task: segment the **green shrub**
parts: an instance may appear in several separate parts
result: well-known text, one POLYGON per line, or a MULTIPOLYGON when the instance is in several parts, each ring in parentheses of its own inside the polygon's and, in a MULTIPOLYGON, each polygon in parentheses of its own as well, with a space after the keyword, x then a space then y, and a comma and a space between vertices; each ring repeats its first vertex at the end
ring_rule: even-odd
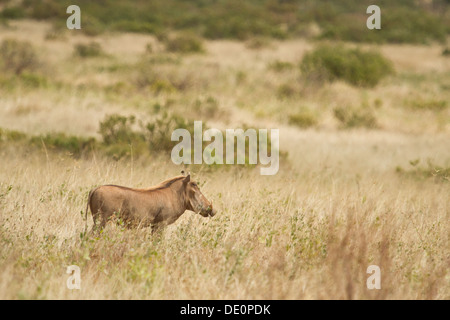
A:
POLYGON ((122 31, 128 32, 145 33, 155 33, 158 29, 158 27, 151 23, 147 22, 142 22, 133 20, 131 21, 125 20, 121 20, 113 24, 112 29, 122 31))
POLYGON ((205 51, 201 38, 191 34, 182 34, 169 39, 165 42, 166 50, 170 52, 183 53, 201 53, 205 51))
POLYGON ((450 48, 446 47, 448 48, 444 48, 442 52, 442 55, 445 56, 450 56, 450 48))
POLYGON ((104 24, 98 20, 95 16, 88 14, 87 15, 83 9, 82 17, 80 18, 82 19, 81 26, 81 31, 85 34, 89 36, 97 36, 104 32, 106 28, 104 24))
POLYGON ((0 16, 1 18, 12 19, 20 19, 25 17, 25 10, 21 7, 6 7, 0 12, 0 16))
POLYGON ((103 145, 106 154, 116 160, 131 155, 131 152, 137 156, 144 154, 147 150, 145 137, 141 123, 140 126, 136 126, 136 120, 135 116, 123 116, 116 114, 106 116, 104 120, 100 122, 100 127, 99 132, 102 137, 103 145))
POLYGON ((268 64, 268 68, 274 71, 279 72, 283 72, 288 70, 292 70, 294 67, 294 66, 291 62, 287 62, 278 60, 275 61, 268 64))
POLYGON ((116 114, 107 116, 100 124, 99 132, 103 139, 103 143, 107 145, 118 144, 123 143, 128 144, 132 143, 136 141, 144 141, 144 138, 143 134, 135 130, 134 128, 136 121, 135 116, 128 116, 130 117, 123 116, 116 114))
POLYGON ((396 166, 396 172, 401 175, 410 178, 421 180, 432 178, 437 182, 450 182, 450 167, 441 166, 434 164, 432 160, 430 159, 427 160, 427 165, 426 167, 418 165, 421 159, 417 159, 409 162, 412 167, 411 169, 405 169, 400 166, 396 166))
POLYGON ((27 87, 34 88, 44 88, 48 86, 48 79, 44 76, 39 74, 26 72, 24 72, 18 76, 19 80, 27 87))
POLYGON ((393 2, 380 5, 382 11, 381 18, 381 30, 368 30, 366 26, 366 20, 368 16, 365 14, 365 10, 369 4, 365 5, 361 2, 357 3, 353 6, 346 9, 337 5, 334 6, 335 12, 326 17, 322 16, 318 12, 319 17, 315 21, 320 25, 322 32, 318 37, 322 39, 330 39, 344 41, 360 42, 383 43, 387 42, 394 43, 428 43, 432 41, 444 42, 446 37, 445 20, 441 17, 430 10, 425 10, 419 5, 414 4, 411 0, 410 3, 405 5, 399 4, 393 2))
POLYGON ((420 110, 425 111, 425 110, 437 112, 445 110, 448 106, 448 101, 444 100, 440 100, 432 99, 428 100, 418 99, 417 99, 407 102, 407 104, 411 109, 416 110, 420 110))
POLYGON ((23 140, 27 137, 26 134, 23 133, 19 131, 13 130, 4 129, 0 128, 0 142, 3 141, 19 141, 23 140))
POLYGON ((359 49, 349 49, 342 46, 321 45, 313 51, 306 54, 301 61, 300 67, 304 76, 310 79, 317 79, 321 81, 331 81, 339 79, 343 80, 355 86, 372 87, 379 83, 381 79, 393 73, 393 68, 391 63, 379 53, 374 51, 363 51, 359 49))
POLYGON ((64 4, 57 1, 45 0, 41 1, 26 1, 27 6, 31 9, 31 18, 40 20, 44 20, 58 18, 67 19, 66 10, 67 6, 64 8, 64 4))
POLYGON ((302 128, 307 128, 311 127, 316 126, 318 122, 317 118, 310 110, 306 109, 302 109, 302 110, 296 113, 290 114, 288 117, 288 124, 296 126, 302 128))
POLYGON ((170 152, 177 142, 171 141, 171 133, 176 129, 184 129, 188 130, 191 134, 191 140, 194 136, 194 125, 193 121, 188 120, 176 114, 171 114, 164 112, 163 114, 151 122, 147 123, 145 127, 147 131, 146 136, 150 150, 153 151, 163 151, 170 152))
POLYGON ((96 57, 104 55, 104 52, 100 44, 96 42, 91 42, 87 44, 84 44, 80 43, 75 45, 74 50, 74 54, 79 57, 83 58, 90 57, 96 57))
POLYGON ((382 28, 383 32, 379 35, 382 36, 384 41, 394 43, 429 43, 433 41, 445 42, 446 37, 448 33, 444 24, 445 20, 441 18, 436 14, 432 12, 428 12, 422 9, 413 9, 410 7, 403 7, 392 10, 385 10, 382 19, 382 28))
POLYGON ((30 139, 30 143, 34 145, 40 146, 44 145, 47 149, 51 150, 62 151, 66 151, 76 157, 80 157, 81 155, 91 151, 97 146, 97 141, 92 137, 87 138, 74 136, 69 136, 64 133, 51 133, 39 136, 35 136, 30 139))
POLYGON ((356 107, 338 107, 333 110, 335 118, 340 122, 341 127, 346 128, 358 128, 362 127, 371 129, 372 128, 377 128, 378 126, 376 118, 371 109, 366 107, 354 108, 356 107))
POLYGON ((279 86, 277 88, 276 94, 279 99, 284 99, 293 97, 297 92, 296 88, 291 84, 289 83, 284 83, 286 84, 282 84, 279 86))
POLYGON ((0 45, 0 68, 7 72, 11 72, 17 75, 19 75, 25 71, 32 71, 36 70, 40 63, 35 50, 33 46, 27 41, 20 41, 12 39, 4 39, 0 45))
POLYGON ((220 118, 222 120, 228 116, 228 113, 220 108, 217 99, 212 96, 208 96, 206 97, 201 97, 195 100, 193 104, 193 110, 203 119, 220 118))
POLYGON ((162 92, 169 93, 177 91, 177 90, 172 84, 170 81, 163 79, 157 79, 151 83, 150 88, 151 90, 157 94, 161 93, 162 92))
POLYGON ((146 123, 142 123, 136 124, 136 119, 133 115, 128 117, 115 114, 107 116, 100 124, 100 128, 99 133, 101 134, 106 154, 116 159, 119 159, 125 156, 129 156, 131 151, 136 155, 141 155, 147 152, 159 151, 170 152, 177 142, 171 141, 171 134, 175 129, 180 128, 187 129, 193 137, 193 131, 194 127, 193 123, 178 115, 164 112, 153 120, 146 123))
MULTIPOLYGON (((246 40, 256 37, 283 39, 301 34, 312 23, 316 24, 321 33, 318 37, 337 40, 365 42, 408 42, 423 43, 437 40, 444 41, 448 31, 448 22, 449 6, 444 4, 447 0, 434 0, 432 5, 424 5, 422 1, 407 0, 397 1, 383 1, 379 4, 382 9, 382 30, 368 30, 366 26, 367 15, 366 10, 371 1, 349 0, 341 1, 319 0, 312 1, 284 0, 246 1, 238 0, 216 1, 197 0, 185 1, 177 0, 155 1, 141 1, 131 0, 101 1, 79 0, 75 2, 82 8, 82 32, 93 36, 107 30, 112 30, 159 34, 171 31, 189 30, 200 36, 212 39, 233 39, 246 40)), ((67 20, 66 8, 71 2, 56 0, 23 0, 21 1, 9 1, 8 6, 23 8, 23 12, 17 11, 6 12, 7 16, 17 17, 23 15, 36 19, 50 19, 54 22, 67 20)))
MULTIPOLYGON (((191 74, 186 74, 179 71, 179 68, 174 68, 169 65, 163 65, 153 61, 150 58, 150 61, 145 60, 138 64, 138 71, 135 79, 135 83, 139 89, 149 89, 156 93, 170 93, 176 91, 183 91, 191 87, 194 83, 191 74)), ((198 81, 197 84, 202 83, 198 81)))

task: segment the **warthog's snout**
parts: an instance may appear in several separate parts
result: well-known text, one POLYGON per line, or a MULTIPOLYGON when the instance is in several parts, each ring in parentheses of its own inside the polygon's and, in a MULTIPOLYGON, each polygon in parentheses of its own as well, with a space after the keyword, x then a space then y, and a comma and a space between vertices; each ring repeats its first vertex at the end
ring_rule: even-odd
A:
POLYGON ((216 210, 212 208, 212 207, 211 205, 208 209, 208 212, 209 216, 213 217, 216 213, 216 210))
POLYGON ((212 205, 211 205, 206 208, 207 209, 200 210, 200 214, 204 217, 211 217, 215 215, 217 210, 213 209, 212 205))

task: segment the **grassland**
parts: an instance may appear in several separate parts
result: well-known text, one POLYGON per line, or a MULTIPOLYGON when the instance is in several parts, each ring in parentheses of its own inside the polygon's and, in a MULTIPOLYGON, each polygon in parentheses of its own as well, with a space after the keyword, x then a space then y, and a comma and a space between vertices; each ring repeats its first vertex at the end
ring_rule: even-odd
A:
POLYGON ((57 29, 47 21, 13 20, 0 27, 0 42, 6 39, 28 41, 36 53, 37 64, 21 73, 3 71, 0 75, 0 210, 0 299, 450 299, 450 225, 450 59, 442 54, 444 45, 386 44, 382 45, 343 43, 345 47, 376 51, 391 62, 394 72, 372 87, 355 86, 343 80, 325 81, 305 77, 300 68, 303 56, 318 46, 317 42, 302 38, 253 43, 231 40, 201 40, 202 49, 187 53, 170 51, 166 40, 149 34, 108 32, 93 36, 57 29), (203 120, 211 127, 222 129, 243 127, 280 129, 280 145, 284 155, 277 175, 261 177, 258 168, 238 166, 211 168, 205 165, 189 168, 206 196, 213 202, 219 213, 209 220, 188 211, 159 236, 152 236, 148 230, 129 230, 112 223, 97 237, 83 238, 84 221, 81 213, 85 208, 88 191, 95 186, 108 183, 138 187, 146 187, 178 174, 182 168, 173 164, 167 153, 148 150, 139 154, 139 145, 125 144, 130 151, 118 159, 99 147, 74 154, 73 145, 59 136, 61 143, 50 143, 61 133, 79 139, 94 139, 101 145, 100 123, 110 114, 136 117, 135 129, 158 118, 164 111, 191 120, 203 120), (367 290, 367 267, 373 263, 381 268, 382 290, 367 290), (74 264, 81 267, 81 290, 68 290, 66 268, 74 264))

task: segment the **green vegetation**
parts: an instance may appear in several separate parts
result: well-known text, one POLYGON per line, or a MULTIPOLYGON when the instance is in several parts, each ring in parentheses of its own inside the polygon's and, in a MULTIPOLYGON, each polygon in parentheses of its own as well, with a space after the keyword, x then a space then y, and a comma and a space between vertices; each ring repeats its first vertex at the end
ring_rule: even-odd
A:
POLYGON ((76 44, 74 48, 74 55, 82 58, 103 56, 105 54, 100 44, 96 42, 91 42, 87 44, 81 44, 83 43, 76 44))
POLYGON ((419 166, 420 159, 416 159, 409 162, 411 169, 405 169, 400 166, 396 166, 396 172, 401 175, 407 177, 419 180, 421 180, 433 178, 435 182, 450 182, 450 166, 444 167, 446 166, 441 166, 437 165, 430 159, 427 160, 427 166, 419 166))
POLYGON ((434 1, 436 6, 434 10, 421 5, 416 2, 407 0, 405 1, 383 1, 375 3, 372 1, 345 1, 346 5, 338 2, 321 7, 319 13, 314 17, 319 19, 319 23, 323 29, 320 38, 347 41, 385 43, 385 42, 396 43, 427 43, 432 41, 445 42, 445 39, 449 32, 448 18, 445 20, 445 12, 449 10, 448 5, 445 1, 434 1), (381 9, 381 29, 368 32, 366 25, 366 20, 369 15, 364 14, 367 7, 372 4, 377 4, 381 9), (324 14, 329 20, 320 19, 320 14, 324 14))
POLYGON ((406 105, 412 109, 413 110, 424 111, 429 110, 427 111, 439 112, 444 110, 447 109, 448 105, 448 101, 444 100, 432 99, 427 100, 421 99, 414 99, 416 100, 411 100, 406 102, 406 105))
POLYGON ((251 0, 247 1, 231 0, 206 1, 202 0, 185 1, 181 0, 157 0, 153 1, 137 0, 96 1, 84 0, 50 0, 40 1, 24 0, 20 2, 9 0, 0 13, 0 18, 7 19, 31 18, 38 19, 50 19, 61 25, 67 18, 66 9, 71 4, 79 5, 83 13, 83 26, 82 31, 89 35, 97 35, 105 31, 124 31, 156 34, 169 30, 190 30, 199 36, 211 39, 232 39, 247 40, 254 37, 282 39, 304 35, 310 24, 316 23, 320 31, 318 37, 328 39, 363 42, 371 42, 424 43, 432 41, 444 42, 450 30, 449 5, 447 0, 434 0, 432 6, 414 0, 390 1, 385 0, 377 2, 382 11, 382 29, 369 32, 366 27, 366 8, 374 2, 367 0, 360 1, 356 0, 335 1, 323 0, 312 1, 300 0, 251 0))
POLYGON ((48 150, 51 150, 68 152, 76 158, 78 158, 82 155, 88 152, 93 150, 97 145, 96 139, 91 137, 87 138, 67 135, 64 133, 49 133, 44 135, 34 136, 30 138, 30 144, 38 146, 42 146, 48 150))
POLYGON ((342 128, 355 128, 362 127, 371 129, 372 128, 377 128, 378 126, 376 118, 373 112, 370 108, 366 107, 358 107, 360 108, 346 106, 348 107, 336 107, 334 110, 334 114, 335 118, 339 121, 342 128))
POLYGON ((325 81, 331 81, 341 79, 355 86, 372 87, 376 85, 385 77, 393 73, 393 68, 390 62, 379 53, 375 51, 364 51, 358 48, 355 49, 347 48, 341 45, 336 46, 328 45, 321 45, 313 51, 306 54, 301 61, 300 67, 305 77, 316 80, 325 81))
POLYGON ((0 128, 0 143, 6 141, 20 141, 25 139, 27 135, 19 131, 0 128))
POLYGON ((302 128, 306 128, 316 126, 318 122, 317 116, 310 111, 309 109, 302 108, 299 112, 295 113, 289 115, 288 120, 288 124, 296 126, 302 128))
POLYGON ((169 38, 165 41, 166 49, 168 52, 185 53, 201 53, 205 51, 202 40, 198 37, 192 34, 186 33, 187 34, 182 34, 175 37, 169 38))
POLYGON ((35 50, 33 46, 29 42, 25 41, 20 41, 12 39, 4 39, 0 45, 0 69, 7 72, 10 72, 16 75, 20 75, 25 71, 35 71, 40 63, 35 50))
POLYGON ((280 99, 285 99, 293 97, 297 92, 297 90, 295 86, 290 83, 285 83, 280 85, 279 85, 276 91, 277 97, 280 99))
POLYGON ((25 17, 25 11, 22 7, 10 6, 6 6, 0 13, 0 20, 1 18, 8 19, 20 19, 25 17))
POLYGON ((107 116, 99 125, 99 133, 102 138, 99 142, 95 137, 84 137, 69 135, 59 132, 42 135, 30 136, 20 131, 10 130, 0 128, 0 142, 20 143, 37 147, 44 147, 46 151, 65 152, 69 152, 73 157, 77 158, 95 151, 117 160, 122 158, 131 156, 131 152, 136 156, 148 155, 149 153, 158 152, 170 153, 177 142, 172 141, 169 133, 177 129, 184 129, 188 130, 193 138, 193 132, 194 126, 193 121, 187 120, 176 114, 170 114, 164 112, 156 116, 154 120, 145 123, 141 121, 137 121, 135 116, 125 116, 114 114, 107 116))
POLYGON ((282 72, 294 69, 296 67, 290 62, 283 61, 277 60, 274 61, 269 64, 268 65, 268 69, 272 70, 276 72, 282 72))

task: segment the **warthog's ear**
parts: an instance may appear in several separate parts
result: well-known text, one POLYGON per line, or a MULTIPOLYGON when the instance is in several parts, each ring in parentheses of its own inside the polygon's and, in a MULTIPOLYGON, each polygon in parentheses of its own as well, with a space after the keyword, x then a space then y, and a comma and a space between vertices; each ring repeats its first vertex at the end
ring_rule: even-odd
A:
POLYGON ((190 173, 188 173, 188 174, 183 180, 183 184, 185 184, 189 182, 190 180, 190 173))

